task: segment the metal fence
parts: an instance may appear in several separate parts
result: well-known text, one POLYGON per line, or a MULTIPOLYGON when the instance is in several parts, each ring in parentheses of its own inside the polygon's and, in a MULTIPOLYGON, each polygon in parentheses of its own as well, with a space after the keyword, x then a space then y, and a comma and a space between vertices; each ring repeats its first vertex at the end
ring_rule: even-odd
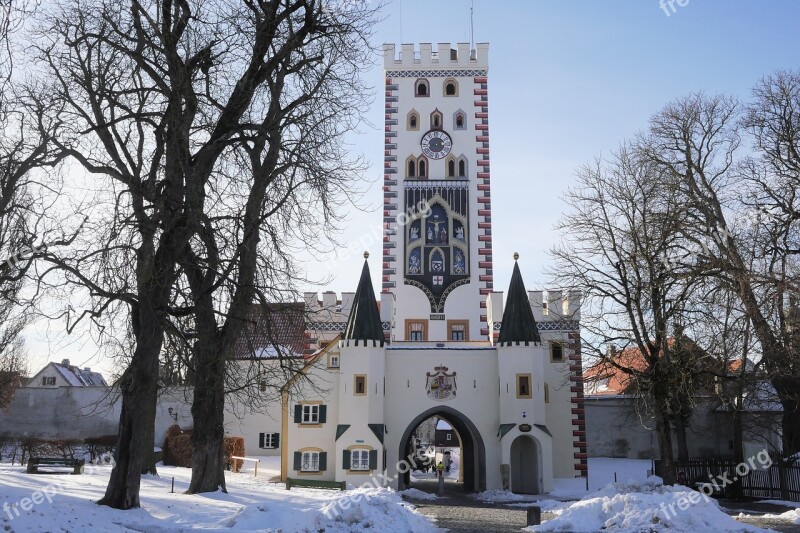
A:
MULTIPOLYGON (((800 502, 800 466, 783 464, 776 462, 767 468, 760 468, 751 469, 750 465, 738 464, 731 459, 691 459, 684 463, 676 462, 676 469, 679 475, 682 471, 686 486, 698 488, 704 485, 710 485, 716 495, 729 495, 734 482, 739 481, 741 473, 746 472, 741 478, 742 495, 746 497, 769 499, 776 499, 800 502)), ((662 471, 661 461, 657 460, 655 466, 656 474, 662 471)))

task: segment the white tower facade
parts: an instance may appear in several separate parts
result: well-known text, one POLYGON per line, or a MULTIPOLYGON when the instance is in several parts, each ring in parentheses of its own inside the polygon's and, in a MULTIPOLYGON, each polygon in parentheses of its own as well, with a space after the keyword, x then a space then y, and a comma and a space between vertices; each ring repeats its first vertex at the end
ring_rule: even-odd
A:
POLYGON ((479 44, 472 51, 466 42, 453 47, 448 43, 440 43, 435 51, 431 44, 422 43, 416 51, 413 45, 384 45, 385 100, 384 231, 382 291, 394 295, 394 316, 391 322, 391 340, 450 341, 487 340, 485 297, 492 291, 492 267, 488 96, 488 44, 479 44))

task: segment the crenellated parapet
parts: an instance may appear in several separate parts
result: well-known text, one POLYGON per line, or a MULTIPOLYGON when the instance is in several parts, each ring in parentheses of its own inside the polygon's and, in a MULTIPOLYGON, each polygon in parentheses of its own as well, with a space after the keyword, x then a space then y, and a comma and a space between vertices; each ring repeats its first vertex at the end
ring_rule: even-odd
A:
POLYGON ((421 43, 417 49, 414 44, 402 44, 399 48, 393 43, 387 43, 383 45, 384 61, 384 67, 387 71, 387 77, 396 77, 395 70, 403 70, 407 73, 414 71, 408 69, 433 70, 483 71, 483 73, 465 74, 470 76, 479 75, 485 75, 488 68, 488 43, 477 43, 472 50, 469 43, 458 43, 454 45, 450 43, 438 43, 436 50, 431 43, 421 43))

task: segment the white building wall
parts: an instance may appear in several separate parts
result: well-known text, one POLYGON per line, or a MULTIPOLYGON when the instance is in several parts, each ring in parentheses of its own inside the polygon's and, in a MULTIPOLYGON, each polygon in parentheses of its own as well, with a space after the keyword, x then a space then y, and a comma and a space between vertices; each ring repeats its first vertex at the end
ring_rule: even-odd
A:
POLYGON ((437 349, 430 343, 396 343, 386 351, 387 393, 389 399, 385 405, 388 433, 386 439, 388 474, 392 479, 397 479, 397 463, 401 459, 399 451, 402 437, 414 419, 424 412, 445 406, 456 410, 473 423, 479 431, 486 450, 486 489, 501 488, 500 463, 500 448, 497 436, 500 420, 498 401, 499 380, 496 351, 487 345, 470 349, 437 349), (456 372, 457 393, 454 399, 444 402, 437 401, 428 397, 426 386, 426 372, 434 373, 434 366, 445 365, 449 373, 456 372), (428 349, 422 350, 416 349, 419 344, 423 345, 428 349))

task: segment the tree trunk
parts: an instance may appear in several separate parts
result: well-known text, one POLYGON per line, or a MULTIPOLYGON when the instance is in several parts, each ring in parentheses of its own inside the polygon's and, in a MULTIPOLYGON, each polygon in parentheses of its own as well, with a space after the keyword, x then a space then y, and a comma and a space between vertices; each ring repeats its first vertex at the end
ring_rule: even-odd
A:
MULTIPOLYGON (((153 388, 151 396, 147 398, 147 403, 143 414, 146 419, 144 422, 144 432, 142 438, 142 451, 141 474, 147 474, 158 475, 156 465, 154 449, 155 445, 155 423, 157 404, 157 386, 153 388)), ((156 364, 155 375, 158 376, 158 367, 156 364)))
POLYGON ((149 339, 137 338, 137 345, 131 365, 125 372, 121 380, 122 409, 120 419, 115 457, 115 462, 104 497, 97 503, 123 510, 140 507, 139 492, 142 468, 142 452, 145 434, 152 427, 154 414, 148 413, 148 408, 156 396, 157 374, 153 371, 157 368, 161 342, 152 335, 154 330, 150 329, 146 332, 149 339))
POLYGON ((685 464, 688 462, 689 457, 686 428, 687 424, 683 416, 678 412, 674 417, 675 432, 676 436, 678 451, 678 462, 685 464))
POLYGON ((788 375, 779 375, 772 378, 772 382, 780 398, 783 409, 782 420, 782 435, 783 457, 789 457, 800 452, 800 416, 797 415, 800 410, 800 379, 794 376, 788 375))
POLYGON ((673 452, 668 410, 668 402, 661 393, 656 388, 653 395, 655 415, 656 431, 659 447, 662 470, 660 474, 665 485, 672 485, 676 483, 676 471, 673 452))
POLYGON ((224 440, 224 391, 225 359, 219 356, 217 344, 212 341, 206 342, 201 340, 198 344, 196 354, 196 367, 204 369, 196 373, 192 409, 193 422, 192 441, 192 477, 187 493, 191 494, 221 490, 227 492, 225 483, 223 446, 224 440))

